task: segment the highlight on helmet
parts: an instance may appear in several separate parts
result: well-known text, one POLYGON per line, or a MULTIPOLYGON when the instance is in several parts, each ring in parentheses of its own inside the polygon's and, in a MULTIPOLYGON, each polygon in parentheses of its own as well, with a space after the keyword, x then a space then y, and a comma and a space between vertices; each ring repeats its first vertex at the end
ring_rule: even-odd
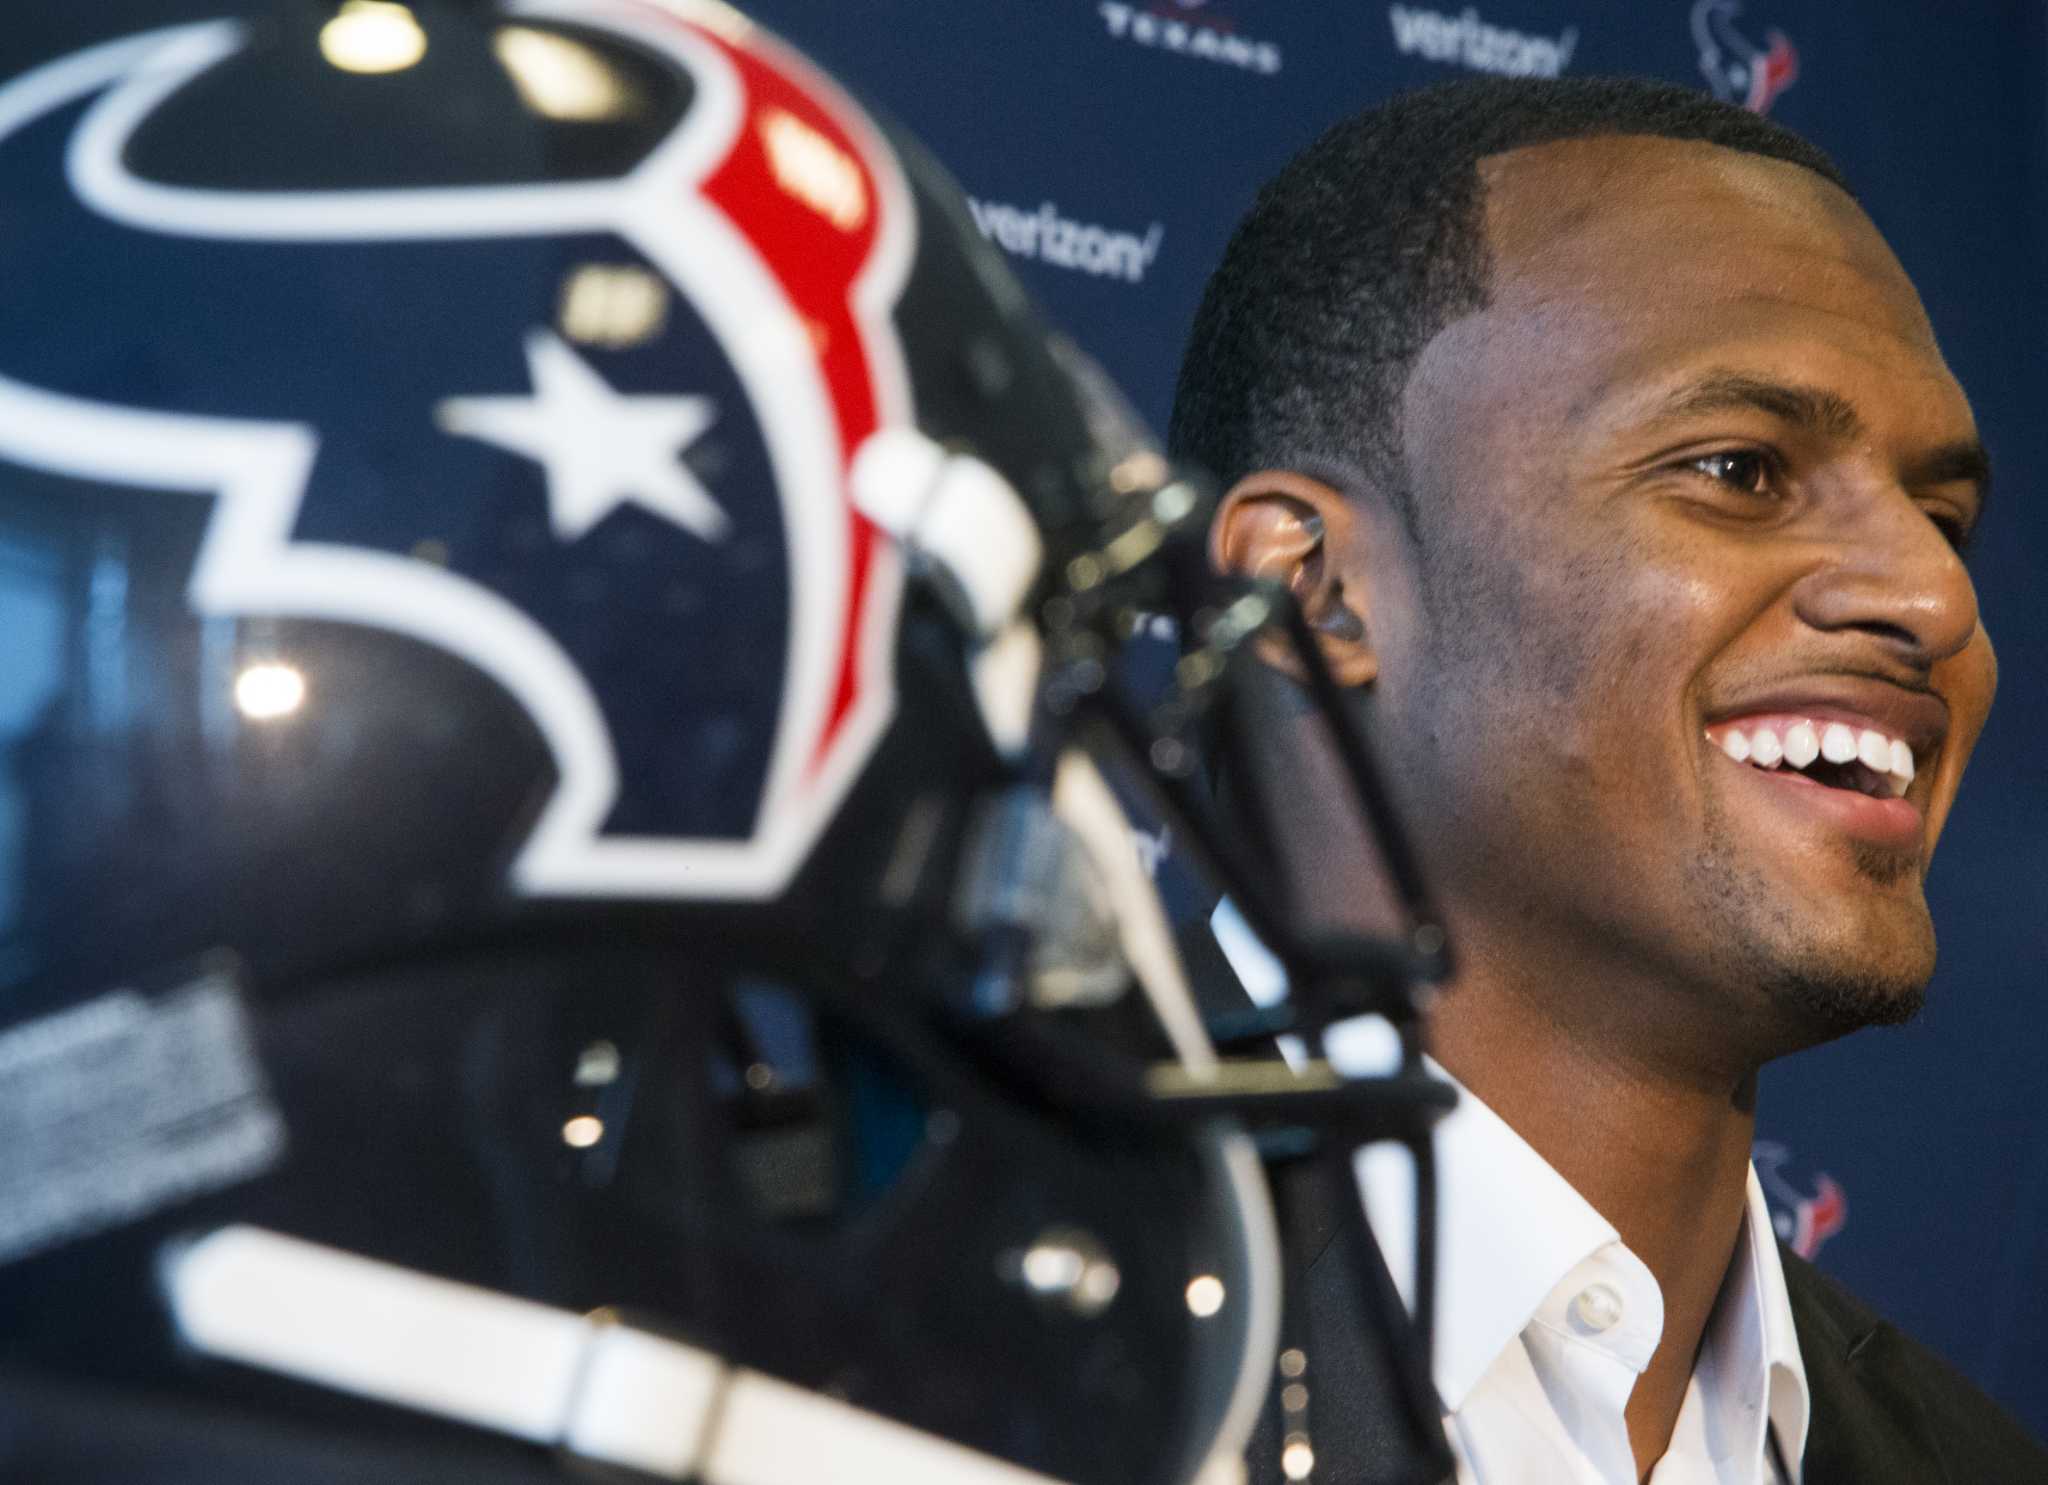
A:
MULTIPOLYGON (((1282 1243, 1259 1157, 1334 1170, 1366 1136, 1426 1145, 1443 1097, 1415 1060, 1369 1085, 1276 1061, 1269 1037, 1368 1008, 1411 1022, 1442 938, 1331 945, 1294 934, 1193 789, 1187 742, 1268 627, 1304 636, 1283 595, 1213 578, 1199 556, 1209 493, 1164 462, 1085 359, 1046 332, 937 169, 785 44, 708 0, 33 2, 0 33, 0 259, 21 300, 0 331, 0 1300, 0 1460, 11 1478, 110 1478, 544 1480, 592 1467, 724 1485, 851 1479, 1211 1483, 1233 1478, 1282 1349, 1282 1243), (1187 828, 1297 979, 1289 1023, 1217 1027, 1200 1013, 1102 760, 1187 828), (1166 693, 1130 686, 1121 646, 1148 611, 1178 614, 1189 648, 1166 693)), ((1390 1346, 1406 1356, 1388 1406, 1425 1439, 1434 1425, 1404 1317, 1381 1295, 1390 1346)), ((1340 720, 1366 809, 1379 809, 1364 751, 1340 720)))

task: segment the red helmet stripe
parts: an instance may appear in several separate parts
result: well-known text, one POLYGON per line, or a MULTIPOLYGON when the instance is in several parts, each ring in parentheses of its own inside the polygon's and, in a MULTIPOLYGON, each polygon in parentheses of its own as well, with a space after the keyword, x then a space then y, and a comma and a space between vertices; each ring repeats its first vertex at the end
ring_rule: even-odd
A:
MULTIPOLYGON (((721 49, 739 74, 745 94, 743 122, 731 152, 700 187, 747 238, 805 321, 837 423, 842 487, 849 478, 854 453, 883 420, 876 384, 881 376, 856 321, 853 289, 878 247, 883 212, 894 209, 893 197, 879 186, 877 167, 864 129, 845 120, 851 106, 829 95, 829 86, 794 59, 770 55, 702 28, 693 28, 721 49)), ((859 648, 878 536, 870 522, 855 510, 849 497, 844 507, 849 565, 846 610, 831 707, 807 766, 813 770, 824 763, 866 680, 859 673, 859 648)))

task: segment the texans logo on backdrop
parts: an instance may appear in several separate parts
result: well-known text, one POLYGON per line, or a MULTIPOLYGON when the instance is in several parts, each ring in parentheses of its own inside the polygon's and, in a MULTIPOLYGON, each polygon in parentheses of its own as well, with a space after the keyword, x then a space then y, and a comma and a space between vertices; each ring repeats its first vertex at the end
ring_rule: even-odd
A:
POLYGON ((1734 20, 1741 10, 1740 0, 1697 0, 1691 15, 1691 26, 1702 72, 1715 96, 1760 114, 1768 112, 1773 101, 1797 80, 1799 69, 1798 53, 1786 35, 1774 29, 1768 30, 1766 46, 1759 47, 1736 27, 1734 20))
MULTIPOLYGON (((104 44, 0 86, 0 177, 9 192, 55 204, 8 227, 8 276, 37 323, 11 338, 0 369, 0 458, 101 484, 212 503, 187 593, 197 614, 315 618, 396 632, 451 652, 493 677, 531 716, 558 769, 556 785, 511 868, 516 889, 535 895, 766 896, 781 888, 807 850, 892 713, 892 643, 902 576, 892 548, 851 506, 847 482, 855 451, 876 431, 910 420, 908 379, 890 318, 914 253, 911 197, 878 133, 820 75, 760 37, 682 1, 663 7, 522 2, 494 37, 497 55, 530 96, 516 123, 602 114, 604 86, 664 79, 670 126, 606 174, 482 180, 405 154, 403 184, 351 181, 337 190, 334 140, 309 129, 306 186, 222 180, 207 151, 177 142, 212 119, 218 140, 248 139, 207 111, 261 82, 268 54, 234 21, 176 27, 104 44), (117 316, 150 327, 142 355, 111 356, 94 327, 117 316)), ((309 114, 351 85, 312 62, 320 87, 303 99, 309 114)), ((432 120, 416 152, 429 157, 459 132, 432 120)), ((271 82, 296 121, 302 94, 271 82)))
POLYGON ((1787 1169, 1794 1163, 1789 1148, 1774 1142, 1757 1142, 1751 1155, 1778 1235, 1799 1257, 1812 1260, 1826 1241, 1845 1227, 1849 1208, 1843 1188, 1826 1172, 1817 1172, 1810 1183, 1796 1181, 1787 1169))

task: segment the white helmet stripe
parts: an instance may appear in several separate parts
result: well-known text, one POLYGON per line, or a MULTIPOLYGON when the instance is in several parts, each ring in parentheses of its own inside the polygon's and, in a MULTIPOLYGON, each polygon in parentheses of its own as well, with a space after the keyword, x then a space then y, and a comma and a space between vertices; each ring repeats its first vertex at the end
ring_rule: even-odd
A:
POLYGON ((713 1353, 629 1326, 604 1312, 584 1316, 252 1226, 232 1224, 170 1250, 164 1264, 165 1283, 180 1338, 199 1352, 672 1479, 716 1485, 864 1485, 1057 1485, 1050 1478, 818 1393, 728 1363, 713 1353))

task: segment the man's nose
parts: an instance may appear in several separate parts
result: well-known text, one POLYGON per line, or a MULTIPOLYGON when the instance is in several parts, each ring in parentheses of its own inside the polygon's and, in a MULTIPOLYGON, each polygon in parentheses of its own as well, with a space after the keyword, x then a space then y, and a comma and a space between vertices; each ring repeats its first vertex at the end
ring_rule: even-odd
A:
POLYGON ((1831 632, 1860 631, 1880 639, 1899 659, 1922 670, 1963 649, 1976 633, 1979 615, 1973 582, 1955 547, 1902 488, 1863 491, 1838 518, 1841 528, 1830 537, 1834 558, 1803 578, 1795 597, 1801 617, 1816 628, 1831 632))

